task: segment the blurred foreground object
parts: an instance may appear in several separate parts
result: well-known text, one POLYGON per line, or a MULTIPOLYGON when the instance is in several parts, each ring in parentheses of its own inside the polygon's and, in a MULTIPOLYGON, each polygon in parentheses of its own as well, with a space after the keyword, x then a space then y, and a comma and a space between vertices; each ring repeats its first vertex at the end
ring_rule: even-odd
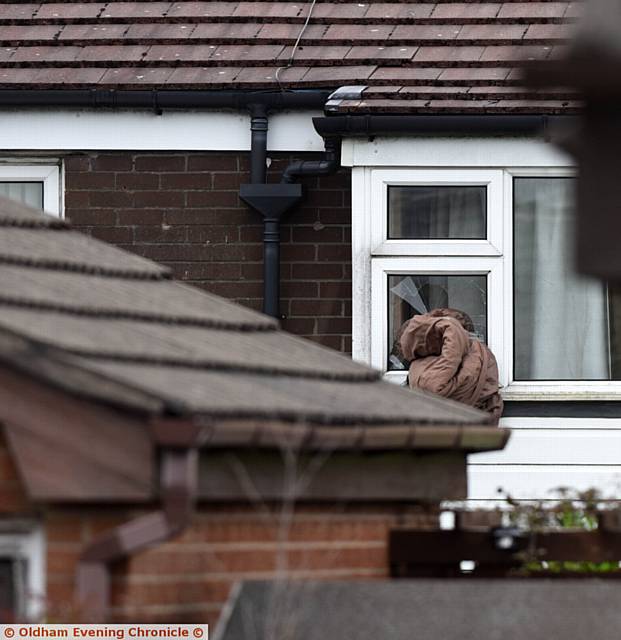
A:
POLYGON ((578 166, 577 195, 576 256, 578 272, 611 281, 621 281, 621 252, 618 247, 621 234, 621 190, 619 150, 621 143, 621 3, 614 0, 590 0, 585 3, 584 14, 564 58, 532 65, 526 72, 526 81, 537 88, 558 87, 576 90, 584 105, 582 113, 577 117, 575 129, 563 140, 556 140, 577 159, 578 166))
POLYGON ((271 640, 275 638, 302 640, 374 640, 381 638, 396 640, 516 640, 550 638, 567 640, 606 639, 611 638, 611 630, 621 624, 621 611, 617 604, 621 591, 619 581, 492 579, 465 580, 455 579, 410 580, 361 582, 281 583, 245 582, 230 600, 228 616, 224 616, 214 635, 215 640, 271 640))

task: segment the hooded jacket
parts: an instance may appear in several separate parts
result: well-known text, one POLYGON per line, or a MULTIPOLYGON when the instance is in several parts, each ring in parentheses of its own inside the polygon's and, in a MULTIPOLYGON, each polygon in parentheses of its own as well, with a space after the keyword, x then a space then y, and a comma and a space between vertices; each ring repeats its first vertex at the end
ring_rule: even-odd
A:
POLYGON ((499 393, 499 383, 497 363, 494 356, 487 346, 472 338, 457 319, 450 317, 435 317, 427 315, 419 315, 413 317, 404 328, 400 341, 401 350, 405 359, 410 361, 409 372, 409 383, 410 387, 423 389, 481 409, 490 413, 498 420, 502 412, 503 403, 499 393))

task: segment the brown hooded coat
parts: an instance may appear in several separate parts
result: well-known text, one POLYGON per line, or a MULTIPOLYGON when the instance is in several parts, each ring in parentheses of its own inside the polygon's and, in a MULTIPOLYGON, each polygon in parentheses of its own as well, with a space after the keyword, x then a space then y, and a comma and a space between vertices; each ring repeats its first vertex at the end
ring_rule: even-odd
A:
POLYGON ((435 317, 427 315, 419 315, 413 317, 404 328, 400 341, 403 356, 410 361, 409 374, 410 387, 423 389, 481 409, 490 413, 498 420, 502 412, 503 403, 499 393, 498 370, 495 357, 486 346, 470 336, 457 319, 450 317, 435 317))

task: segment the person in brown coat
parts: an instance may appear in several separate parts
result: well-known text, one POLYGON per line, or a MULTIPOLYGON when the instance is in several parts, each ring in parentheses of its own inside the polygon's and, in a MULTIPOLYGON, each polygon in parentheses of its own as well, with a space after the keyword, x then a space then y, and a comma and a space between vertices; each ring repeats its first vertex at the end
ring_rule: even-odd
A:
POLYGON ((498 420, 502 414, 503 402, 499 393, 499 378, 496 360, 489 348, 471 335, 474 330, 472 321, 467 314, 458 310, 446 308, 433 310, 427 314, 414 316, 400 327, 400 350, 404 360, 409 362, 409 386, 426 390, 489 412, 498 420))

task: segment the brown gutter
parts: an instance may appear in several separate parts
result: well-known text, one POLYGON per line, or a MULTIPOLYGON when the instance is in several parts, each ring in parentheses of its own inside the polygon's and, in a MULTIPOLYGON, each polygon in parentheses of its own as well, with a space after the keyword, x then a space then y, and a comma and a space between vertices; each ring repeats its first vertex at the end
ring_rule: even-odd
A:
POLYGON ((85 618, 90 622, 104 621, 109 614, 110 600, 110 564, 133 554, 150 546, 165 542, 181 533, 189 525, 196 497, 198 452, 196 448, 174 449, 163 449, 160 467, 160 480, 162 507, 159 511, 139 517, 121 525, 98 537, 88 545, 81 555, 76 573, 76 589, 77 601, 85 618))

